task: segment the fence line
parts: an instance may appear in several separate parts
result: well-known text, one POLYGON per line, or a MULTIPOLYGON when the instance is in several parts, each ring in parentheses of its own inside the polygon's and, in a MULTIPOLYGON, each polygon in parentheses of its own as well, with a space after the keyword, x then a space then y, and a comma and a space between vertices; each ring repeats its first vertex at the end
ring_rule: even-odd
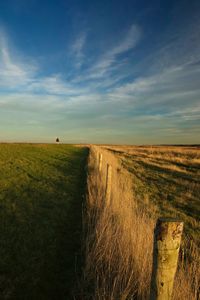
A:
MULTIPOLYGON (((157 221, 154 233, 154 239, 153 262, 152 275, 150 296, 150 300, 168 300, 172 299, 172 295, 175 275, 177 268, 178 257, 183 229, 183 223, 179 220, 167 218, 159 218, 157 221)), ((111 198, 112 178, 112 166, 107 163, 106 166, 106 182, 105 195, 106 205, 110 205, 111 198)), ((98 158, 98 169, 100 173, 102 170, 102 153, 99 153, 98 158)))

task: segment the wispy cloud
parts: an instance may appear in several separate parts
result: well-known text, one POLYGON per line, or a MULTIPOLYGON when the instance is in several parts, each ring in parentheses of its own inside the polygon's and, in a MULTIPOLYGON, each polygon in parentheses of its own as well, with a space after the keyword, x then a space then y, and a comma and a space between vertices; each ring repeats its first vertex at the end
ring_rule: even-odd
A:
POLYGON ((0 81, 0 86, 3 87, 15 88, 20 86, 25 85, 30 82, 31 79, 35 72, 36 67, 32 65, 29 65, 20 63, 16 56, 14 57, 13 58, 9 50, 8 43, 5 33, 4 34, 2 30, 0 30, 0 81))
POLYGON ((141 27, 140 29, 138 25, 133 24, 125 35, 123 39, 119 42, 119 44, 114 47, 105 54, 108 56, 115 57, 115 56, 123 53, 128 51, 136 46, 139 41, 141 37, 141 27))
POLYGON ((83 71, 81 66, 86 53, 86 42, 87 36, 84 32, 80 34, 71 47, 73 54, 76 71, 74 77, 70 80, 65 80, 61 73, 48 74, 41 76, 40 70, 35 63, 28 65, 18 58, 11 50, 5 34, 0 36, 0 86, 2 90, 0 96, 0 120, 6 111, 9 114, 28 114, 20 121, 31 126, 53 126, 64 132, 69 132, 86 140, 87 136, 96 137, 96 142, 107 138, 110 142, 113 137, 120 138, 122 142, 127 142, 133 134, 139 140, 141 135, 151 138, 153 143, 153 131, 162 138, 163 134, 168 135, 170 142, 170 136, 175 136, 175 132, 182 133, 184 126, 188 124, 187 132, 191 132, 190 127, 197 133, 200 116, 199 98, 200 92, 198 81, 200 77, 200 58, 196 52, 192 56, 192 49, 186 49, 181 60, 174 58, 176 46, 178 47, 176 43, 167 48, 161 47, 154 52, 155 61, 151 56, 144 59, 140 66, 140 76, 135 77, 124 68, 129 64, 129 54, 132 54, 141 40, 142 30, 138 25, 132 25, 121 40, 108 49, 107 47, 101 55, 96 55, 94 60, 83 71), (172 53, 173 61, 171 61, 170 53, 172 53), (151 72, 145 71, 151 68, 151 72), (129 74, 128 79, 124 80, 129 74))
MULTIPOLYGON (((80 89, 74 86, 69 82, 63 80, 60 74, 54 74, 47 76, 43 76, 39 75, 40 71, 36 64, 28 64, 19 59, 15 53, 11 53, 9 45, 8 39, 5 33, 1 29, 0 34, 0 85, 1 89, 5 89, 8 93, 19 91, 23 93, 36 93, 58 95, 65 95, 69 96, 74 94, 79 95, 83 90, 86 91, 86 89, 80 89)), ((75 49, 78 51, 78 44, 75 49)), ((79 50, 81 50, 79 44, 79 50)))
POLYGON ((82 32, 75 40, 71 47, 71 52, 74 57, 75 61, 75 66, 78 68, 80 68, 83 62, 84 54, 84 52, 83 52, 86 41, 87 36, 86 32, 82 32))
POLYGON ((76 88, 71 84, 69 82, 65 82, 61 77, 60 74, 54 74, 56 75, 51 75, 47 77, 44 77, 36 78, 30 82, 27 86, 25 90, 31 92, 36 93, 40 93, 54 95, 60 95, 67 96, 74 95, 78 95, 82 92, 86 92, 86 88, 84 89, 76 88))
POLYGON ((114 89, 109 93, 110 97, 114 100, 126 104, 128 108, 132 107, 133 112, 138 109, 143 111, 141 113, 163 111, 163 112, 177 110, 177 109, 198 106, 199 100, 200 89, 197 83, 196 79, 200 77, 200 68, 198 65, 191 68, 188 64, 181 67, 173 67, 168 68, 163 71, 151 76, 138 78, 131 82, 123 84, 121 86, 114 89))
POLYGON ((126 53, 126 52, 134 49, 140 40, 142 33, 141 34, 141 29, 138 25, 133 24, 125 34, 123 38, 115 45, 110 49, 105 49, 105 53, 101 55, 99 59, 91 66, 86 74, 87 79, 98 79, 102 77, 107 73, 113 68, 117 69, 116 68, 117 66, 121 67, 126 61, 124 58, 124 62, 118 60, 118 56, 126 53))

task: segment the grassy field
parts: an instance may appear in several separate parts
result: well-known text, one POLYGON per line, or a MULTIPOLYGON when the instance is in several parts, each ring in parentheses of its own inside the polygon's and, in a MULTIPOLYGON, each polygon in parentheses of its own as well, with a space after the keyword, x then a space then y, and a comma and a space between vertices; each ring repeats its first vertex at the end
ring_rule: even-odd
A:
POLYGON ((114 149, 122 161, 122 165, 133 175, 134 195, 135 199, 140 206, 145 207, 149 210, 150 214, 154 213, 156 216, 175 217, 184 221, 185 227, 184 231, 188 238, 192 238, 199 247, 200 245, 200 174, 200 148, 196 147, 166 147, 123 147, 114 149))
POLYGON ((0 144, 0 299, 4 300, 9 299, 41 299, 71 299, 74 287, 80 272, 81 260, 82 203, 85 192, 85 168, 88 150, 84 148, 77 148, 72 146, 60 145, 0 144))
POLYGON ((91 147, 88 168, 87 205, 84 216, 84 229, 85 238, 84 245, 85 257, 83 262, 81 253, 82 219, 82 204, 85 196, 87 149, 64 145, 0 144, 0 299, 34 300, 75 299, 80 299, 108 300, 127 300, 136 299, 147 300, 149 296, 152 268, 153 234, 156 219, 160 216, 177 217, 184 221, 184 242, 181 247, 178 268, 174 288, 173 300, 197 300, 199 296, 199 283, 200 273, 199 262, 200 208, 199 204, 200 184, 200 149, 196 147, 91 147), (105 197, 107 170, 107 163, 112 167, 112 180, 110 201, 105 197), (99 153, 103 155, 101 171, 98 164, 99 153))
POLYGON ((92 146, 89 157, 88 172, 87 223, 86 254, 86 266, 84 271, 87 289, 85 299, 104 300, 128 300, 137 299, 144 300, 149 299, 152 273, 153 242, 154 230, 157 218, 161 216, 175 217, 184 221, 184 228, 183 237, 179 254, 178 264, 173 291, 173 300, 198 300, 200 296, 200 267, 199 238, 199 206, 200 184, 199 180, 200 170, 200 148, 172 147, 140 147, 92 146), (109 189, 111 194, 107 199, 107 176, 108 164, 112 170, 112 178, 109 189), (102 157, 102 163, 100 168, 99 161, 100 153, 102 157))

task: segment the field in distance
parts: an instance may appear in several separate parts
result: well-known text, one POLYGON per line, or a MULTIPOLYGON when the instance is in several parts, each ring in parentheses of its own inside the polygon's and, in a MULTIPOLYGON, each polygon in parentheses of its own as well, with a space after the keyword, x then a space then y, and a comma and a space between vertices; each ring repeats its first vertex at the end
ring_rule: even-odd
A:
POLYGON ((0 299, 49 299, 71 299, 71 291, 80 269, 81 227, 82 201, 85 190, 86 177, 85 168, 88 151, 86 148, 79 148, 67 145, 23 144, 0 144, 0 261, 0 299))
POLYGON ((134 188, 134 196, 139 206, 146 208, 150 215, 169 217, 175 217, 184 221, 185 225, 184 231, 188 239, 192 238, 199 247, 200 227, 200 147, 196 146, 191 147, 165 146, 115 146, 111 147, 107 147, 112 150, 121 160, 124 167, 129 170, 133 176, 134 188))

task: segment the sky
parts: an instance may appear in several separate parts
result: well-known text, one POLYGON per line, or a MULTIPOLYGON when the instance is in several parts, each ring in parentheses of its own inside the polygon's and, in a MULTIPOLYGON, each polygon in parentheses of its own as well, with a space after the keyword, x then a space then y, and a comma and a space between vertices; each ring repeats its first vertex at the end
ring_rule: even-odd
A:
POLYGON ((119 0, 0 0, 0 141, 39 142, 55 142, 56 136, 64 143, 102 143, 125 144, 194 144, 200 142, 200 0, 194 0, 119 0))

